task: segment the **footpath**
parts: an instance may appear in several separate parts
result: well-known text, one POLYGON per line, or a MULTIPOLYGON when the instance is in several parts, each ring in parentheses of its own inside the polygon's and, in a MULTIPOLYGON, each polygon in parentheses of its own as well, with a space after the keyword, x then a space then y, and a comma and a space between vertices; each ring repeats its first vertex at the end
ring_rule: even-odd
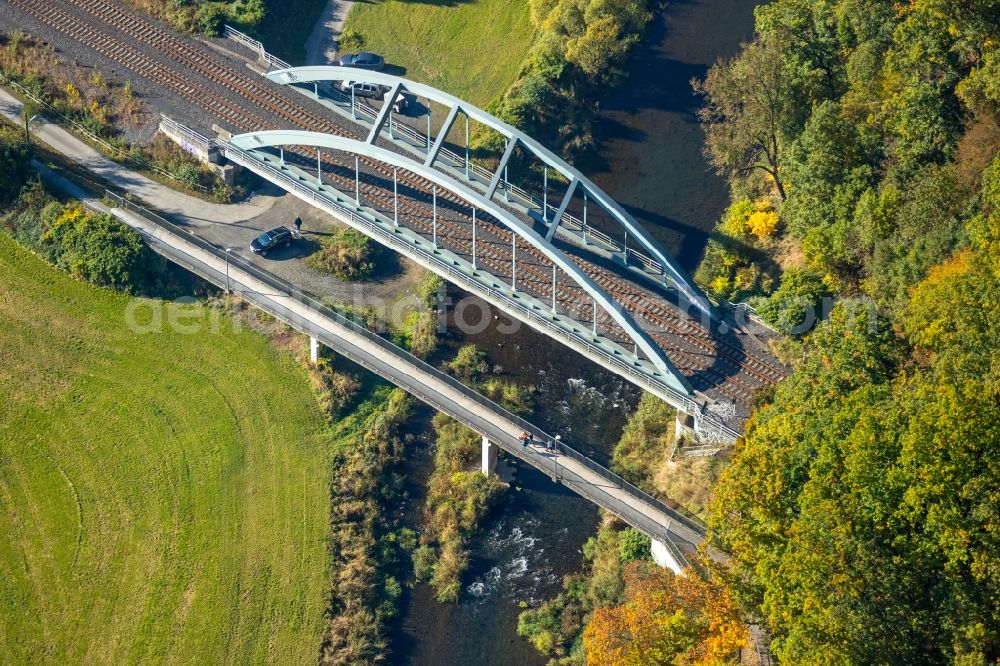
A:
MULTIPOLYGON (((277 200, 275 196, 255 195, 249 201, 237 204, 218 204, 204 201, 172 189, 107 158, 63 128, 40 118, 31 124, 30 129, 32 135, 69 159, 102 178, 117 185, 145 202, 150 207, 160 211, 185 224, 197 227, 209 223, 235 224, 253 218, 267 211, 277 200)), ((4 89, 0 89, 0 113, 14 124, 23 125, 22 113, 23 103, 4 89)))

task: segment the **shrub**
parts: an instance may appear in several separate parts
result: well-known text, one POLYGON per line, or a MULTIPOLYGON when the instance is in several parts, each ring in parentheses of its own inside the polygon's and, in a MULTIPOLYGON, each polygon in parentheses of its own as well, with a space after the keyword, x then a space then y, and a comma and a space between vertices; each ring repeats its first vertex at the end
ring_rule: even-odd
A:
POLYGON ((321 406, 326 414, 330 417, 335 417, 358 392, 361 386, 359 381, 355 376, 334 370, 324 358, 313 369, 312 375, 314 386, 317 391, 321 406))
POLYGON ((320 249, 305 259, 308 266, 325 271, 342 280, 362 280, 370 278, 375 269, 376 247, 366 235, 349 228, 336 230, 323 240, 320 249))
POLYGON ((204 35, 212 37, 218 36, 221 32, 222 24, 226 17, 226 13, 223 7, 216 3, 207 3, 198 8, 194 16, 193 24, 196 31, 204 35))
POLYGON ((612 456, 612 469, 628 481, 647 492, 653 492, 653 476, 658 466, 666 457, 674 436, 674 422, 676 411, 666 403, 652 394, 644 392, 636 410, 627 422, 612 456))
POLYGON ((73 275, 97 285, 110 287, 133 293, 145 291, 150 284, 150 271, 159 272, 161 265, 145 245, 137 232, 107 214, 89 214, 80 206, 67 206, 51 228, 46 231, 41 241, 53 248, 55 263, 73 275))
POLYGON ((447 366, 449 371, 458 378, 469 382, 477 380, 483 374, 487 371, 486 357, 484 353, 478 350, 474 344, 461 346, 455 357, 447 366))
POLYGON ((427 272, 417 285, 416 290, 418 296, 427 308, 432 309, 436 308, 440 299, 441 291, 446 285, 446 281, 435 273, 427 272))
POLYGON ((419 358, 426 359, 437 347, 438 320, 435 311, 422 311, 416 313, 412 320, 409 344, 409 351, 419 358))
POLYGON ((0 127, 0 203, 5 203, 14 199, 28 181, 31 172, 30 167, 31 152, 30 145, 23 141, 23 133, 11 127, 0 127))
POLYGON ((790 269, 784 273, 779 287, 770 297, 753 299, 753 304, 762 318, 780 332, 786 335, 802 335, 812 329, 822 315, 822 300, 832 294, 819 275, 805 269, 790 269))
POLYGON ((562 618, 563 603, 554 602, 544 603, 539 609, 523 611, 519 616, 517 630, 518 635, 529 639, 539 653, 548 656, 558 653, 561 632, 563 623, 562 618))
POLYGON ((750 232, 759 239, 767 238, 774 234, 777 228, 779 220, 778 213, 771 211, 758 211, 751 214, 747 221, 747 226, 750 232))
POLYGON ((512 381, 496 378, 490 378, 480 383, 479 389, 486 397, 501 405, 506 409, 518 415, 527 416, 533 411, 533 393, 531 389, 517 384, 512 381))
POLYGON ((727 210, 723 220, 720 225, 720 230, 727 235, 737 238, 741 238, 746 236, 750 230, 748 223, 750 216, 756 211, 753 202, 748 199, 734 201, 727 210))
POLYGON ((342 52, 353 51, 359 51, 363 49, 365 42, 363 35, 357 31, 351 28, 342 31, 338 38, 338 51, 342 52))
POLYGON ((433 547, 425 544, 420 546, 413 551, 412 560, 415 579, 422 582, 427 582, 431 580, 434 572, 434 566, 436 562, 436 554, 433 547))
POLYGON ((630 527, 621 532, 618 538, 619 554, 619 558, 622 564, 626 564, 633 561, 651 559, 651 538, 638 530, 630 527))

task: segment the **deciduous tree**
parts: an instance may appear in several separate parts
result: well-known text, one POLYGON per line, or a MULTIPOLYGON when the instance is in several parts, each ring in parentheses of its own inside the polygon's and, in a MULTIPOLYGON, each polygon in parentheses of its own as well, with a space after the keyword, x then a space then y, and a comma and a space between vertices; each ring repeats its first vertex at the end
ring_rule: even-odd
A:
POLYGON ((626 601, 622 605, 597 608, 583 635, 587 664, 598 666, 650 666, 674 664, 707 665, 736 664, 740 648, 747 643, 748 630, 740 620, 726 591, 717 583, 705 580, 693 570, 685 576, 677 576, 648 562, 634 562, 626 570, 626 601))
POLYGON ((772 180, 780 199, 786 198, 781 171, 781 159, 784 126, 790 121, 793 111, 792 101, 783 89, 785 82, 780 46, 777 40, 758 39, 746 45, 740 56, 728 61, 720 61, 710 69, 704 81, 693 81, 694 88, 705 97, 706 103, 699 115, 706 131, 708 156, 715 169, 727 176, 745 176, 756 170, 764 171, 772 180))

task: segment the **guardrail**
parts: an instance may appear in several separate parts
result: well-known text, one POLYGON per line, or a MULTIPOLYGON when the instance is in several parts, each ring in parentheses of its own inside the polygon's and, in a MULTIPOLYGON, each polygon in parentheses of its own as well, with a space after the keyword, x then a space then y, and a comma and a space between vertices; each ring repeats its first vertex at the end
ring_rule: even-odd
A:
POLYGON ((215 142, 211 139, 179 123, 168 116, 160 113, 161 125, 167 126, 171 131, 175 132, 194 144, 196 144, 207 152, 215 146, 215 142))
POLYGON ((263 44, 259 41, 235 29, 228 25, 223 25, 223 36, 239 43, 252 50, 257 51, 261 59, 266 62, 269 66, 281 69, 289 69, 291 65, 267 52, 263 44))
MULTIPOLYGON (((553 436, 486 398, 453 377, 430 365, 400 347, 335 311, 321 302, 307 295, 300 289, 238 256, 223 250, 140 205, 106 189, 106 197, 116 205, 140 215, 149 221, 242 270, 280 293, 301 303, 361 336, 409 364, 445 383, 464 396, 514 424, 522 430, 533 433, 541 441, 556 441, 553 436)), ((633 485, 617 474, 602 466, 560 441, 557 445, 560 453, 579 462, 637 499, 656 508, 670 519, 701 535, 706 533, 705 525, 683 514, 633 485)), ((597 500, 604 508, 621 513, 597 500)))

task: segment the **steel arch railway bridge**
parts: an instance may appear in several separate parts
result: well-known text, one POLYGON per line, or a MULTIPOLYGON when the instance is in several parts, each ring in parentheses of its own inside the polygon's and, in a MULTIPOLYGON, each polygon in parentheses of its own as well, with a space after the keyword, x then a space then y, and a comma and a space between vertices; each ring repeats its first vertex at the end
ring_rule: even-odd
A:
POLYGON ((754 391, 781 378, 782 371, 750 336, 741 335, 729 312, 715 308, 679 265, 630 214, 580 172, 522 132, 470 104, 434 88, 395 76, 349 68, 326 66, 277 69, 264 74, 271 81, 298 89, 361 127, 356 137, 298 129, 266 130, 239 134, 217 142, 225 156, 500 308, 509 315, 558 340, 673 405, 705 439, 731 440, 737 436, 754 391), (504 151, 491 170, 469 159, 469 120, 503 136, 504 151), (426 99, 427 133, 394 116, 392 101, 402 94, 426 99), (388 88, 380 108, 329 84, 342 81, 365 82, 388 88), (541 193, 514 184, 508 172, 515 155, 530 164, 520 172, 542 172, 541 193), (465 154, 448 141, 460 117, 465 120, 465 154), (435 135, 430 131, 432 105, 445 106, 448 114, 435 135), (705 365, 704 358, 713 352, 727 359, 705 365), (603 228, 590 222, 599 215, 603 228))
POLYGON ((709 437, 732 440, 741 430, 756 391, 772 386, 788 372, 758 338, 769 335, 761 329, 734 320, 733 312, 712 306, 682 269, 625 210, 586 177, 527 136, 476 107, 432 87, 380 73, 325 67, 292 68, 266 53, 260 43, 227 28, 227 36, 239 41, 208 45, 175 34, 113 0, 0 0, 16 22, 29 30, 58 32, 91 52, 97 64, 141 79, 175 105, 189 106, 224 130, 219 141, 186 134, 216 150, 494 305, 678 407, 686 423, 709 437), (403 92, 425 101, 422 114, 394 113, 391 104, 355 99, 350 88, 330 85, 344 79, 386 86, 390 102, 403 92), (499 140, 492 157, 469 149, 471 123, 499 140), (252 60, 267 63, 267 71, 248 72, 252 60))

